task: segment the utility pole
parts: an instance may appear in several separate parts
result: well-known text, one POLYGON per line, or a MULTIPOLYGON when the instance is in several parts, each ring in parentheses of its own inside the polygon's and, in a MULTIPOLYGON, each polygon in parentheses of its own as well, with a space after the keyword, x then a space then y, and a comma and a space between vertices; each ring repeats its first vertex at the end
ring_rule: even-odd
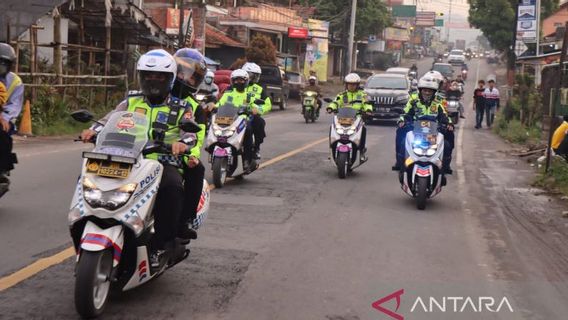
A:
POLYGON ((347 74, 351 72, 353 68, 352 63, 353 59, 354 43, 355 23, 356 15, 357 4, 357 0, 352 0, 351 18, 350 23, 350 28, 348 44, 347 70, 347 74))
POLYGON ((449 0, 449 9, 448 20, 447 33, 446 42, 449 43, 450 33, 451 16, 452 14, 452 0, 449 0))
POLYGON ((178 49, 180 49, 185 47, 185 36, 183 28, 184 16, 184 0, 180 0, 179 3, 179 26, 178 45, 178 49))
MULTIPOLYGON (((564 64, 568 50, 568 31, 564 34, 562 50, 558 67, 558 75, 555 80, 556 80, 554 95, 551 99, 553 99, 553 104, 550 117, 549 133, 548 140, 548 145, 546 153, 546 157, 545 172, 548 173, 551 163, 551 144, 554 131, 553 130, 554 119, 556 116, 556 109, 560 102, 560 90, 562 86, 564 79, 564 64)), ((568 21, 565 25, 566 30, 568 30, 568 21)))

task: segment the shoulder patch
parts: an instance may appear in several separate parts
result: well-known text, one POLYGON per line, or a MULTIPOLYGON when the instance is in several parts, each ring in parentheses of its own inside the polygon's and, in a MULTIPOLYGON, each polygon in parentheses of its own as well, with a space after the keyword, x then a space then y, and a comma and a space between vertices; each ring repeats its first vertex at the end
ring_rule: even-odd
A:
POLYGON ((137 90, 129 90, 127 94, 129 97, 134 96, 143 96, 143 93, 141 91, 137 90))

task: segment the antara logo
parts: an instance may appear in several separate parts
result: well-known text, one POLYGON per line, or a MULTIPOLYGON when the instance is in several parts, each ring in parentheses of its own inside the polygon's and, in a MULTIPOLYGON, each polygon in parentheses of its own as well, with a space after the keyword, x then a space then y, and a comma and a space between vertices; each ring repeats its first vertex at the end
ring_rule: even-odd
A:
MULTIPOLYGON (((457 313, 472 312, 479 313, 486 312, 495 313, 503 311, 513 313, 513 308, 507 297, 499 299, 489 296, 469 297, 459 296, 427 297, 425 298, 418 296, 414 301, 409 311, 411 313, 457 313)), ((372 307, 376 309, 389 317, 389 319, 404 320, 404 316, 398 313, 401 304, 402 296, 404 293, 404 289, 400 289, 372 303, 372 307), (386 308, 384 305, 391 300, 396 300, 396 307, 394 311, 386 308)))

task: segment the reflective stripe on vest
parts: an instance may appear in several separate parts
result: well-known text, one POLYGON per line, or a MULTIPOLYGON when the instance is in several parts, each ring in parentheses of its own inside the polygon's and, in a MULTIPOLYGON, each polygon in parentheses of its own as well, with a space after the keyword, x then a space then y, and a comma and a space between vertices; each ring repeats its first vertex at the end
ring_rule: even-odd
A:
POLYGON ((7 99, 9 100, 11 96, 11 95, 16 88, 17 87, 22 84, 21 78, 15 74, 13 73, 11 74, 14 76, 10 85, 8 89, 7 90, 7 99))

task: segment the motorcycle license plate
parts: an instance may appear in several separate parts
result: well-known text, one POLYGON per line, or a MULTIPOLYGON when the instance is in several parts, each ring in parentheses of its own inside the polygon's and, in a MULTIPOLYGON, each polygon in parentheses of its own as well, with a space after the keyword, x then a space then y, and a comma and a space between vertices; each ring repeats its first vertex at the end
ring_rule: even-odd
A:
POLYGON ((218 125, 231 125, 233 121, 233 118, 231 117, 216 117, 215 122, 218 125))
POLYGON ((123 179, 128 177, 132 166, 131 164, 120 163, 103 160, 93 159, 89 159, 87 163, 87 167, 86 169, 87 173, 92 173, 100 176, 123 179))
POLYGON ((351 126, 353 124, 354 120, 355 119, 349 118, 338 118, 338 122, 340 125, 347 126, 351 126))

